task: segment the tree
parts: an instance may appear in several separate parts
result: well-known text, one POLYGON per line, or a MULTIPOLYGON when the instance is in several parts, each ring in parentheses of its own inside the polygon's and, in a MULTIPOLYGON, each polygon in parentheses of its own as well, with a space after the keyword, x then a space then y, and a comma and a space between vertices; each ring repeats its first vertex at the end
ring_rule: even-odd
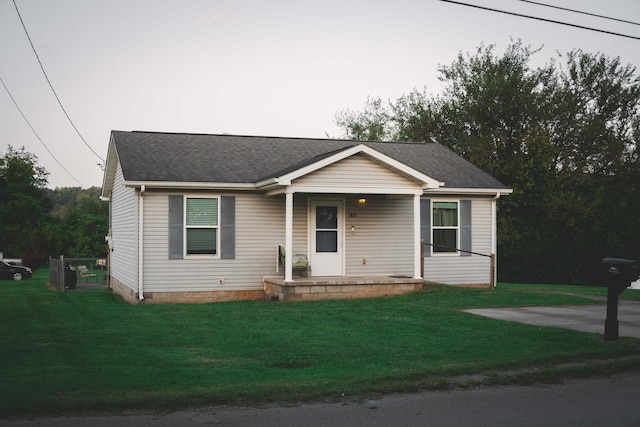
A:
POLYGON ((425 91, 415 90, 384 106, 379 100, 372 107, 369 100, 362 113, 341 114, 337 121, 347 137, 365 135, 400 141, 434 141, 448 147, 514 189, 513 195, 499 201, 500 280, 582 282, 592 277, 593 268, 603 256, 639 256, 637 243, 640 236, 640 225, 635 218, 640 210, 638 140, 640 136, 640 80, 635 75, 635 67, 622 65, 620 59, 575 50, 566 55, 566 66, 561 66, 555 61, 535 69, 528 65, 537 51, 517 41, 511 44, 502 55, 496 54, 494 46, 480 46, 474 54, 459 55, 451 65, 439 67, 440 78, 446 85, 442 94, 430 98, 425 91), (375 133, 358 133, 363 129, 376 129, 375 133))
POLYGON ((565 274, 567 263, 563 247, 567 236, 565 222, 571 220, 571 215, 553 215, 555 203, 560 194, 557 189, 557 149, 548 124, 554 117, 554 107, 551 101, 556 89, 555 68, 553 64, 534 70, 528 65, 536 51, 517 42, 508 47, 502 56, 497 55, 494 46, 479 47, 474 55, 460 55, 452 65, 440 67, 441 79, 447 86, 439 102, 438 116, 433 139, 444 144, 512 188, 514 194, 501 200, 498 233, 501 280, 536 281, 573 280, 565 274))
POLYGON ((9 145, 6 154, 0 158, 0 250, 8 257, 18 257, 34 259, 62 255, 74 257, 104 257, 106 250, 104 238, 108 230, 108 205, 99 201, 100 190, 97 186, 88 189, 74 188, 63 188, 52 190, 46 189, 48 172, 38 164, 36 156, 25 151, 24 147, 17 151, 9 145))
POLYGON ((78 187, 65 187, 63 188, 57 188, 54 190, 50 190, 50 195, 53 205, 52 215, 59 218, 63 218, 72 210, 78 210, 82 212, 98 215, 108 215, 108 205, 100 201, 100 197, 101 191, 100 187, 92 187, 85 189, 78 187))
POLYGON ((567 55, 567 66, 558 75, 559 87, 553 99, 556 116, 552 123, 553 131, 557 138, 557 144, 562 147, 558 167, 565 171, 574 171, 588 174, 607 175, 630 172, 629 166, 637 165, 638 122, 640 118, 640 77, 635 77, 635 67, 630 65, 622 66, 620 58, 611 59, 601 54, 592 55, 576 49, 567 55))
POLYGON ((94 187, 84 189, 77 187, 51 189, 50 194, 54 207, 50 215, 47 246, 50 248, 50 252, 57 255, 62 254, 68 257, 104 257, 106 253, 106 246, 104 238, 108 232, 108 205, 99 201, 100 187, 94 187))
POLYGON ((367 98, 364 108, 364 111, 360 112, 349 110, 345 110, 337 114, 335 120, 336 124, 343 129, 347 138, 357 140, 386 140, 393 139, 394 134, 393 127, 393 122, 388 109, 383 103, 380 98, 367 98))
POLYGON ((39 166, 35 155, 25 151, 24 146, 16 151, 10 144, 4 156, 0 158, 0 248, 6 256, 18 257, 22 255, 24 251, 38 251, 38 233, 45 220, 46 214, 50 208, 50 203, 46 190, 48 172, 43 167, 39 166))
POLYGON ((629 65, 623 66, 619 58, 609 58, 601 54, 590 54, 575 49, 566 56, 566 67, 561 67, 557 75, 558 87, 553 96, 554 114, 549 126, 559 153, 556 165, 558 172, 558 197, 555 204, 557 214, 569 217, 570 237, 574 243, 572 251, 579 277, 586 278, 592 270, 587 266, 598 263, 602 257, 611 256, 638 258, 640 254, 637 241, 640 236, 640 225, 635 218, 640 208, 640 163, 638 157, 638 122, 640 118, 640 78, 635 76, 635 67, 629 65))

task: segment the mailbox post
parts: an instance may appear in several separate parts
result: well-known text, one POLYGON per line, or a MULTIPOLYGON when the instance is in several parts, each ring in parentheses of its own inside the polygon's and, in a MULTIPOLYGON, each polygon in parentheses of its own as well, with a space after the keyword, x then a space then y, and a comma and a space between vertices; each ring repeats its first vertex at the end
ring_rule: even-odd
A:
POLYGON ((619 336, 618 305, 618 299, 620 294, 635 281, 639 279, 640 273, 637 261, 625 259, 613 258, 605 258, 601 261, 602 273, 602 279, 607 287, 607 311, 605 323, 604 339, 607 341, 616 340, 619 336))

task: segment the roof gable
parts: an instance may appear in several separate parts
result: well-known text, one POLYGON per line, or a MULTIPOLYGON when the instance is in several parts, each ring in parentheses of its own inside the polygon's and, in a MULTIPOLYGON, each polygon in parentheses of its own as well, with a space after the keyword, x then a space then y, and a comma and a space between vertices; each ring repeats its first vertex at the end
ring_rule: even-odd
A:
POLYGON ((363 144, 346 148, 338 151, 326 157, 320 159, 315 162, 308 165, 292 171, 276 178, 279 185, 290 185, 292 181, 329 166, 356 155, 361 155, 389 169, 421 184, 423 188, 439 188, 444 183, 442 183, 408 166, 363 144))
MULTIPOLYGON (((325 193, 358 194, 364 193, 371 194, 422 194, 425 186, 424 182, 393 169, 362 154, 355 154, 292 180, 286 185, 279 187, 281 191, 325 193)), ((268 194, 273 194, 279 192, 275 189, 268 194)))

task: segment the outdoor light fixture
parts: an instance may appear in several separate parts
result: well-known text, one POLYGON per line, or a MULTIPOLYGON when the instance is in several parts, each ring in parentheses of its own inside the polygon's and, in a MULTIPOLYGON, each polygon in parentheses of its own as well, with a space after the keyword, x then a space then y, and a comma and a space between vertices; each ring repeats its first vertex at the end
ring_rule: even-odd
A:
POLYGON ((366 205, 366 198, 359 198, 357 204, 358 208, 364 208, 366 205))

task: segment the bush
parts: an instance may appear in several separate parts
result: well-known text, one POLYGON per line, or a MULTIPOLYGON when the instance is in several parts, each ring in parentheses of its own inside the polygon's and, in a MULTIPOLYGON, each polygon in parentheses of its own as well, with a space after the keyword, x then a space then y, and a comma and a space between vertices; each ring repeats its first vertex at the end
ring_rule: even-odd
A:
POLYGON ((22 265, 31 268, 35 272, 39 268, 43 266, 44 262, 44 257, 41 253, 33 252, 25 252, 22 256, 22 265))

